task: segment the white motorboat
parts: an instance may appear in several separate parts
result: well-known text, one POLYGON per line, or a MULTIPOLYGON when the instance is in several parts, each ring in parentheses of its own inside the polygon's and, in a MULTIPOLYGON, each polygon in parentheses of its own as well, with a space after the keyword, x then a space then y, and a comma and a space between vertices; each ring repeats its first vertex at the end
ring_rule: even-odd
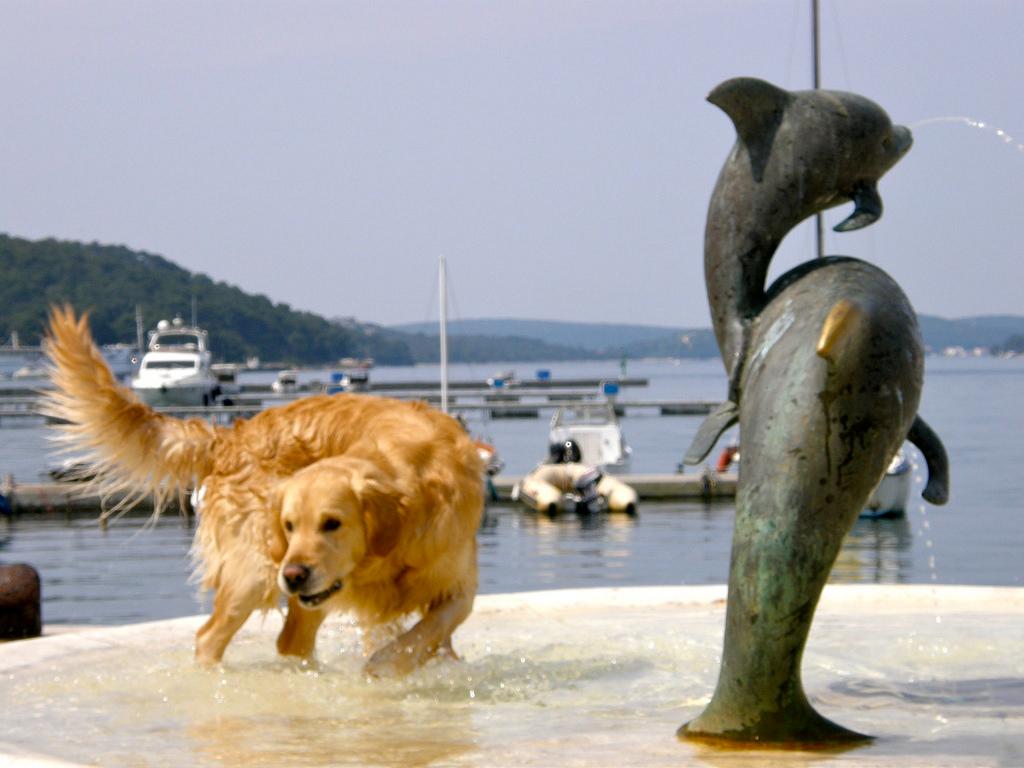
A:
POLYGON ((39 366, 43 363, 43 353, 41 347, 37 346, 31 347, 21 346, 18 334, 15 330, 10 336, 10 344, 0 346, 0 377, 13 377, 16 372, 39 366))
POLYGON ((892 459, 882 479, 871 495, 865 508, 861 514, 861 518, 873 518, 896 517, 904 515, 912 482, 911 463, 901 449, 892 459))
MULTIPOLYGON (((860 514, 861 518, 875 519, 903 516, 905 512, 912 482, 912 466, 902 448, 892 458, 882 478, 870 496, 864 510, 860 514)), ((715 471, 721 473, 736 469, 740 460, 739 445, 731 442, 723 450, 716 464, 715 471)))
POLYGON ((323 392, 327 394, 336 394, 344 392, 366 392, 369 388, 369 375, 367 369, 357 369, 348 371, 336 371, 331 373, 331 381, 323 386, 323 392))
POLYGON ((211 372, 217 380, 218 384, 214 394, 218 403, 225 406, 235 405, 235 400, 242 390, 237 378, 241 366, 236 363, 215 363, 210 366, 211 372))
POLYGON ((300 371, 296 369, 286 369, 280 371, 271 386, 271 390, 276 394, 292 394, 298 391, 298 378, 300 371))
POLYGON ((578 445, 581 453, 580 462, 597 467, 607 472, 620 473, 628 471, 631 460, 632 451, 623 437, 617 416, 610 402, 582 402, 559 408, 551 420, 549 434, 549 445, 562 444, 572 440, 578 445))
POLYGON ((206 331, 196 327, 184 325, 180 317, 171 322, 161 320, 154 331, 150 332, 147 351, 143 357, 138 373, 131 381, 131 387, 144 402, 152 406, 204 406, 213 404, 220 390, 218 380, 211 370, 211 354, 208 348, 206 331))

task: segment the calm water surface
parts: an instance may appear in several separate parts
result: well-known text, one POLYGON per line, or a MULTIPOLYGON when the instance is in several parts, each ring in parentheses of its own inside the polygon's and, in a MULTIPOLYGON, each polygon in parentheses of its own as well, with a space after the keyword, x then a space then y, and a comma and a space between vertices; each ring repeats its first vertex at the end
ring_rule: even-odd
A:
MULTIPOLYGON (((952 499, 946 507, 931 507, 918 499, 923 478, 918 470, 906 519, 858 522, 848 538, 832 575, 836 582, 1024 585, 1024 522, 1021 518, 1024 477, 1018 469, 1024 465, 1024 360, 929 358, 921 412, 946 442, 952 466, 952 499)), ((490 507, 479 535, 482 593, 572 587, 718 583, 726 580, 734 511, 731 503, 644 504, 637 518, 610 516, 587 524, 573 517, 551 521, 514 506, 490 507)), ((0 562, 31 562, 44 580, 44 620, 49 623, 122 623, 192 614, 207 608, 190 584, 188 555, 193 529, 173 514, 150 527, 144 517, 124 518, 103 531, 92 520, 55 514, 0 523, 0 562)), ((672 472, 700 422, 700 417, 664 417, 638 410, 623 418, 623 431, 634 449, 635 472, 672 472)), ((726 389, 719 361, 629 363, 629 375, 650 378, 649 388, 623 391, 620 399, 718 399, 726 389)), ((506 462, 506 475, 529 471, 546 451, 547 417, 538 420, 471 421, 474 432, 494 441, 506 462)), ((45 428, 0 428, 0 471, 28 483, 50 464, 45 428)), ((615 363, 549 364, 553 377, 618 375, 615 363)), ((436 367, 376 368, 374 381, 436 378, 436 367)), ((490 367, 453 366, 452 378, 482 380, 495 371, 490 367)), ((532 377, 535 366, 519 366, 520 377, 532 377)))

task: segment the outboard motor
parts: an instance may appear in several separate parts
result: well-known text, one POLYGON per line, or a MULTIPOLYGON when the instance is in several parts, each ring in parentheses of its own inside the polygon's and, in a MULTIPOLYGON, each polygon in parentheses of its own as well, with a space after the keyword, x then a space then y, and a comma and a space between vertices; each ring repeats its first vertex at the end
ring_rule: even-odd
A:
POLYGON ((564 443, 558 442, 554 442, 549 445, 549 452, 548 463, 554 464, 565 463, 565 447, 564 443))
POLYGON ((574 483, 574 488, 577 498, 577 515, 587 515, 604 511, 605 501, 598 491, 598 485, 603 476, 601 471, 595 466, 586 470, 574 483))
POLYGON ((575 440, 569 439, 561 442, 552 443, 549 447, 549 463, 577 463, 581 461, 582 455, 578 444, 575 440))

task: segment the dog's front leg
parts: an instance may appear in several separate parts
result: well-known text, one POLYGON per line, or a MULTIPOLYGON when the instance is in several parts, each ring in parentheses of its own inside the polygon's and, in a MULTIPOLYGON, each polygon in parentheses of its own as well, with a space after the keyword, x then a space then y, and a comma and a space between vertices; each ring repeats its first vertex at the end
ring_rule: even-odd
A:
POLYGON ((224 585, 217 589, 211 615, 205 624, 197 631, 195 647, 195 659, 201 666, 211 666, 220 662, 228 643, 249 617, 261 604, 262 588, 257 582, 235 584, 234 588, 224 585))
POLYGON ((277 650, 282 655, 297 656, 309 659, 313 658, 316 636, 319 628, 326 616, 326 610, 312 610, 301 607, 297 598, 293 596, 289 598, 287 614, 284 625, 277 639, 277 650))
POLYGON ((366 664, 365 671, 372 676, 395 676, 407 674, 423 663, 440 649, 451 649, 451 634, 470 615, 474 598, 468 594, 453 597, 431 606, 419 622, 391 643, 374 653, 366 664))

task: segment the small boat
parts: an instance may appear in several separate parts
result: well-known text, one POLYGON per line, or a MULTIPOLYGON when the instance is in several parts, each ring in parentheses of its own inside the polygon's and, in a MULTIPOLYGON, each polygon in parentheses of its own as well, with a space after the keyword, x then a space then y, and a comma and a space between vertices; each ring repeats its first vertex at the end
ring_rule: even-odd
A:
POLYGON ((211 370, 211 354, 208 348, 206 331, 196 327, 188 326, 178 317, 172 322, 161 320, 154 331, 150 332, 147 351, 143 357, 138 373, 131 381, 131 387, 141 400, 151 406, 205 406, 213 404, 220 392, 218 380, 211 370))
POLYGON ((482 439, 472 439, 478 454, 484 464, 485 474, 489 477, 493 477, 497 475, 504 466, 504 462, 500 457, 496 448, 494 445, 482 439))
POLYGON ((478 454, 484 466, 484 480, 488 498, 493 501, 497 501, 499 497, 494 483, 494 479, 504 466, 504 462, 500 457, 494 445, 482 439, 472 439, 478 454))
POLYGON ((298 389, 298 378, 300 371, 295 369, 286 369, 279 372, 275 380, 271 385, 271 389, 274 393, 281 394, 290 394, 295 393, 298 389))
POLYGON ((607 401, 597 402, 584 402, 559 408, 552 418, 549 431, 549 444, 553 445, 572 440, 579 446, 582 463, 598 467, 607 472, 619 473, 628 472, 632 451, 624 439, 613 405, 607 401))
POLYGON ((344 357, 338 361, 338 365, 344 369, 367 371, 375 366, 375 360, 371 357, 366 358, 344 357))
POLYGON ((95 478, 95 466, 82 458, 70 457, 65 459, 58 465, 50 467, 47 472, 50 478, 62 482, 86 482, 95 478))
POLYGON ((505 370, 497 372, 486 380, 487 385, 493 389, 502 389, 519 383, 514 370, 505 370))
POLYGON ((369 388, 369 369, 365 367, 346 370, 343 375, 347 391, 354 392, 366 392, 369 388))
POLYGON ((912 480, 911 463, 901 449, 892 459, 883 477, 871 495, 860 517, 872 519, 904 516, 912 480))
POLYGON ((344 392, 364 392, 369 390, 369 378, 368 371, 364 369, 360 369, 331 373, 331 382, 323 386, 323 392, 327 394, 336 394, 344 392))
MULTIPOLYGON (((899 450, 892 458, 882 478, 870 496, 865 508, 860 514, 861 518, 876 519, 903 516, 905 512, 912 479, 911 465, 903 450, 899 450)), ((722 451, 716 463, 715 472, 722 473, 736 468, 740 460, 739 444, 730 443, 722 451)))
POLYGON ((0 377, 13 377, 19 371, 23 369, 27 370, 43 364, 44 358, 42 350, 40 346, 26 347, 21 345, 17 331, 12 331, 10 337, 10 344, 0 346, 0 377))
POLYGON ((235 405, 235 400, 242 390, 237 378, 241 365, 234 363, 215 363, 210 366, 211 372, 217 380, 217 390, 215 394, 218 403, 225 406, 235 405))
POLYGON ((633 488, 615 477, 604 474, 596 467, 577 462, 542 463, 513 487, 512 498, 537 511, 553 516, 561 512, 572 512, 585 515, 605 511, 635 514, 639 498, 633 488))
POLYGON ((101 352, 115 378, 121 381, 129 379, 136 371, 140 363, 141 354, 136 345, 125 343, 102 344, 101 352))
POLYGON ((12 379, 18 380, 37 379, 46 378, 48 371, 46 366, 42 364, 29 364, 19 368, 11 374, 12 379))

